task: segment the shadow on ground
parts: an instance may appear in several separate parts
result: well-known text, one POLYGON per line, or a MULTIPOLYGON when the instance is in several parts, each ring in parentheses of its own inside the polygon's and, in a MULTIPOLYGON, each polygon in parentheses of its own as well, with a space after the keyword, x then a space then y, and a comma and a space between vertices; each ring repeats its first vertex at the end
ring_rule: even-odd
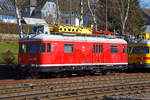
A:
POLYGON ((12 65, 11 66, 7 65, 0 65, 0 80, 9 79, 13 79, 15 74, 15 71, 12 65))

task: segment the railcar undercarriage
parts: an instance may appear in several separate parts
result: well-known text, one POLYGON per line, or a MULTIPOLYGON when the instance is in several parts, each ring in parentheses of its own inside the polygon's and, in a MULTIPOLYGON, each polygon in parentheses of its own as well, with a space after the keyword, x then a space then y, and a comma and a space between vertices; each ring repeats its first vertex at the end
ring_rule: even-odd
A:
POLYGON ((114 65, 110 66, 112 65, 107 66, 101 65, 102 66, 97 65, 85 66, 81 65, 83 66, 65 66, 49 67, 41 67, 30 65, 23 65, 25 66, 18 65, 16 68, 18 72, 18 75, 16 76, 23 78, 29 78, 27 77, 34 78, 42 78, 59 77, 64 77, 75 76, 92 75, 98 75, 96 74, 101 75, 99 74, 104 75, 108 73, 106 72, 112 72, 110 73, 118 72, 122 72, 128 68, 127 65, 118 65, 112 66, 114 65))

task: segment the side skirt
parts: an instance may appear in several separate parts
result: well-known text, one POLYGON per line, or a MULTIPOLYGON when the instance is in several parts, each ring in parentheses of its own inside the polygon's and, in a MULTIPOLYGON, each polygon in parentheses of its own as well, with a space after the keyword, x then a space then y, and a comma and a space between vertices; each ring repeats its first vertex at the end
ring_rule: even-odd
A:
POLYGON ((123 65, 111 66, 102 66, 98 65, 94 66, 92 65, 90 66, 61 66, 57 67, 59 66, 55 67, 57 66, 53 67, 38 67, 39 71, 42 72, 57 72, 72 71, 93 71, 98 72, 106 70, 124 70, 128 68, 127 65, 123 65))

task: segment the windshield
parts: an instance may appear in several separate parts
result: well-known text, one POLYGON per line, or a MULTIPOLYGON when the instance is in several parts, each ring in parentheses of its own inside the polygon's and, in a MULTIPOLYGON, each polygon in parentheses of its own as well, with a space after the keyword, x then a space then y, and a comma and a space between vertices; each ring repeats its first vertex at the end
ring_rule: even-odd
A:
POLYGON ((149 47, 147 46, 138 46, 136 47, 129 47, 128 49, 128 53, 131 54, 148 54, 149 52, 149 47))
POLYGON ((28 43, 26 44, 20 44, 19 47, 19 52, 22 53, 44 53, 45 51, 45 46, 46 48, 45 43, 28 43))
POLYGON ((37 43, 31 43, 27 45, 28 51, 28 53, 37 53, 38 51, 39 44, 37 43))

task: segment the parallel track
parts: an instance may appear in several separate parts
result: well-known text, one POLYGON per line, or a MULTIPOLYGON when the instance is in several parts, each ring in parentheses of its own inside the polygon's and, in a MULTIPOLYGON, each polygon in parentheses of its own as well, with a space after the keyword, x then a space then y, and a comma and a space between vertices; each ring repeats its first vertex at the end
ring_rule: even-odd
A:
POLYGON ((70 100, 81 99, 98 97, 101 98, 104 96, 116 95, 132 93, 147 92, 149 92, 150 90, 150 74, 140 74, 142 75, 127 77, 118 77, 114 78, 111 77, 103 79, 88 79, 64 81, 48 82, 48 80, 45 84, 45 82, 37 84, 25 84, 24 86, 8 87, 10 88, 2 87, 0 89, 0 100, 15 100, 30 99, 34 100, 38 98, 39 99, 44 98, 44 100, 46 99, 53 100, 61 99, 62 100, 70 100))

